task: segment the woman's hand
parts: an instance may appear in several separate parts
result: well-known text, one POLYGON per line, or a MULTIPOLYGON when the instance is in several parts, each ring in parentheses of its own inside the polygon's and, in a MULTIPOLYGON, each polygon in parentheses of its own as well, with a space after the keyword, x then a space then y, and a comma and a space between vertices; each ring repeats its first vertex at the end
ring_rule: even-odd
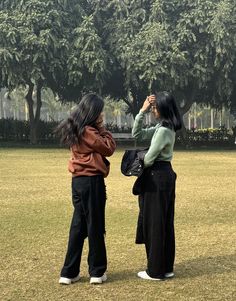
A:
POLYGON ((152 95, 148 96, 144 102, 142 107, 140 111, 143 112, 147 112, 150 108, 151 106, 155 105, 156 99, 155 95, 152 95))
POLYGON ((155 106, 156 104, 156 97, 153 93, 153 95, 151 95, 148 97, 149 103, 150 101, 151 106, 155 106))

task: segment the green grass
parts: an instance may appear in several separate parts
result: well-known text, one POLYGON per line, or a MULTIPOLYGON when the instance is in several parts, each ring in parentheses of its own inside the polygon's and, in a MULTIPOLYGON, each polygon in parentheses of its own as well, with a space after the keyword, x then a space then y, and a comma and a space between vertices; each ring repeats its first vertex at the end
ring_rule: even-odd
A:
POLYGON ((31 300, 35 301, 48 300, 158 300, 236 300, 235 289, 235 270, 236 258, 235 253, 236 229, 235 225, 236 175, 236 152, 186 152, 176 151, 172 165, 178 174, 176 204, 176 251, 175 278, 164 282, 149 282, 138 279, 135 273, 146 268, 144 246, 134 244, 138 209, 136 197, 131 194, 131 188, 135 179, 122 176, 120 170, 122 151, 118 151, 111 158, 111 172, 106 181, 108 197, 106 215, 106 240, 108 256, 108 282, 102 285, 90 286, 87 269, 87 242, 83 255, 81 269, 81 282, 68 286, 60 286, 58 282, 60 270, 64 260, 72 211, 70 185, 71 178, 67 171, 68 151, 57 149, 16 149, 2 148, 0 152, 0 185, 1 189, 0 200, 0 300, 31 300))

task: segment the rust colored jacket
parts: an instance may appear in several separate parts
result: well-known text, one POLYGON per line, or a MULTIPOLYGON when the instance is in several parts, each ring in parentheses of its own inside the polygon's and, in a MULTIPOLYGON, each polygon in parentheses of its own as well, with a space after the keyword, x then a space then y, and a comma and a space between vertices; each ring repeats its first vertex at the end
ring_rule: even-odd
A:
POLYGON ((68 168, 72 175, 73 176, 86 176, 103 175, 105 178, 109 172, 110 162, 104 157, 109 157, 115 152, 116 144, 112 136, 112 134, 103 127, 98 129, 90 126, 86 126, 85 128, 79 145, 75 145, 71 148, 71 152, 72 156, 69 162, 68 168))

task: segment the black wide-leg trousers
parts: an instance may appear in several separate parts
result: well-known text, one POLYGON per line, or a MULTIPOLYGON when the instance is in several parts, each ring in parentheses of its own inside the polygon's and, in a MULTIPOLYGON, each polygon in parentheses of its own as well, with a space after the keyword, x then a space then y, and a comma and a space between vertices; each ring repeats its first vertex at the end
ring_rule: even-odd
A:
POLYGON ((81 258, 84 241, 88 236, 89 250, 88 257, 89 273, 91 277, 101 277, 107 269, 107 261, 104 234, 105 236, 105 213, 106 193, 103 175, 97 175, 95 176, 80 176, 72 178, 72 199, 74 210, 70 229, 68 247, 64 265, 61 272, 61 277, 74 278, 79 274, 81 258))
POLYGON ((176 175, 171 166, 171 162, 165 162, 161 161, 156 163, 146 171, 143 186, 143 192, 139 197, 139 204, 140 210, 139 214, 136 239, 136 243, 144 243, 145 245, 147 257, 147 273, 150 277, 157 278, 164 278, 165 273, 172 272, 175 258, 175 243, 174 220, 175 194, 175 189, 176 175))

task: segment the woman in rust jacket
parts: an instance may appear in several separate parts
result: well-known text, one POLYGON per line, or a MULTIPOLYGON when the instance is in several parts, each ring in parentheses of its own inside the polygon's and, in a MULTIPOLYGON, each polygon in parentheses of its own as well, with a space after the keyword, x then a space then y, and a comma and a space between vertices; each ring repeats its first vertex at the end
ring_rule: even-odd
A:
POLYGON ((107 277, 105 273, 107 266, 106 250, 104 237, 105 231, 105 211, 106 195, 104 179, 109 173, 109 162, 106 158, 114 153, 116 145, 114 140, 110 132, 106 130, 103 124, 103 118, 102 114, 104 103, 102 99, 95 94, 90 93, 83 97, 77 107, 72 113, 69 118, 65 120, 58 126, 57 131, 60 133, 62 142, 70 147, 71 153, 71 157, 68 168, 72 175, 72 199, 74 210, 70 229, 68 247, 64 265, 61 271, 61 276, 58 283, 65 284, 70 284, 80 279, 80 264, 82 251, 85 238, 88 237, 89 249, 88 260, 90 279, 91 284, 101 283, 106 281, 107 277))

